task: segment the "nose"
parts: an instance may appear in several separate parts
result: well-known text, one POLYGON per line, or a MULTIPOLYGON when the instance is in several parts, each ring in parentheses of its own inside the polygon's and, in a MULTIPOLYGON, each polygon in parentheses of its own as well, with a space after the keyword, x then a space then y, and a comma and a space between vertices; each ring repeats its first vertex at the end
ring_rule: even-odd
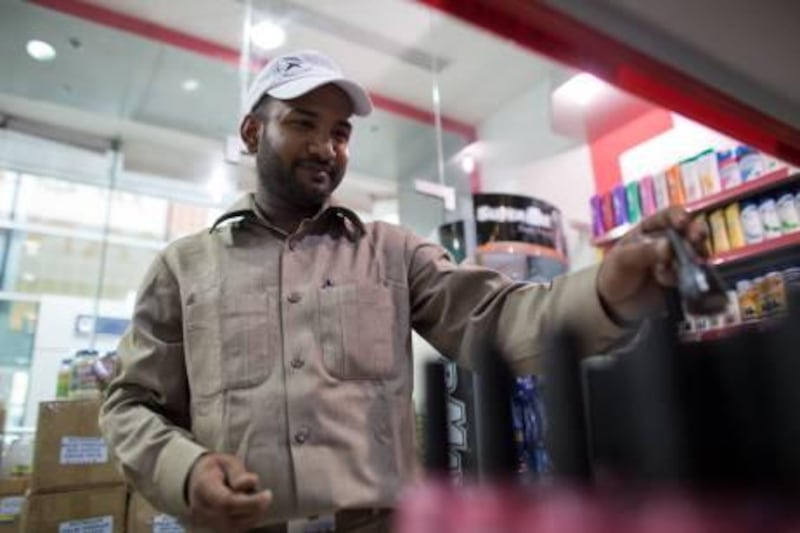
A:
POLYGON ((332 160, 335 156, 335 152, 333 138, 329 135, 319 135, 312 140, 309 148, 311 153, 317 155, 320 159, 327 160, 332 160))

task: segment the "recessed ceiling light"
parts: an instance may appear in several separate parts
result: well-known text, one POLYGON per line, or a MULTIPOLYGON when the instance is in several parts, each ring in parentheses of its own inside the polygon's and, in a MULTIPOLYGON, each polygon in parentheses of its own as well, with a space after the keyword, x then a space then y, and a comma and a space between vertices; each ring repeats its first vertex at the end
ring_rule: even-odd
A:
POLYGON ((264 20, 252 26, 249 31, 249 39, 257 46, 266 50, 271 50, 279 47, 286 41, 286 32, 282 27, 270 20, 264 20))
POLYGON ((583 106, 588 105, 606 85, 606 83, 593 75, 586 73, 581 73, 573 77, 556 89, 557 92, 577 104, 583 106))
POLYGON ((199 82, 195 79, 187 79, 182 82, 181 87, 184 91, 191 92, 196 91, 199 87, 199 82))
POLYGON ((26 50, 29 55, 36 60, 41 61, 52 61, 56 56, 56 51, 52 45, 44 41, 38 40, 29 40, 26 46, 26 50))

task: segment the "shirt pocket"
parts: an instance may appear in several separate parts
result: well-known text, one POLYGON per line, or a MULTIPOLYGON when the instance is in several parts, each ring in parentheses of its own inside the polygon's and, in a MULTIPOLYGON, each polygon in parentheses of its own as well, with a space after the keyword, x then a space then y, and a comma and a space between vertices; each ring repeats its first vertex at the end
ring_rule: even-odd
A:
POLYGON ((222 390, 254 386, 266 380, 270 374, 280 345, 277 340, 275 315, 276 291, 243 294, 221 299, 217 290, 196 296, 186 307, 186 337, 185 341, 188 371, 192 393, 204 396, 216 394, 222 390))
POLYGON ((389 286, 374 284, 350 284, 319 289, 319 327, 324 365, 328 372, 336 378, 347 380, 384 380, 396 377, 398 370, 398 359, 402 350, 402 310, 395 301, 395 289, 389 286))

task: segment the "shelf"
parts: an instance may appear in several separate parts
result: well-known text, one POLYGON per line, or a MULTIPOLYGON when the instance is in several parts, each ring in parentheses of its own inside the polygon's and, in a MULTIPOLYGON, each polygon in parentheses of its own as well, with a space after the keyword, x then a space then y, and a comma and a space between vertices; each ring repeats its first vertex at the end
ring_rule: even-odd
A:
MULTIPOLYGON (((800 173, 795 173, 790 176, 788 168, 784 167, 753 180, 744 183, 738 186, 687 204, 686 209, 691 213, 699 213, 728 205, 733 202, 748 198, 778 187, 800 182, 800 173)), ((628 223, 614 228, 602 236, 593 239, 593 244, 598 247, 606 247, 614 243, 627 233, 635 224, 628 223)))
POLYGON ((794 232, 777 238, 769 239, 757 244, 754 244, 739 248, 713 256, 708 262, 715 266, 723 266, 740 262, 758 256, 788 248, 795 246, 800 246, 800 232, 794 232))
POLYGON ((765 175, 732 188, 687 204, 686 208, 691 213, 695 213, 712 210, 719 207, 723 207, 737 201, 756 195, 774 188, 800 181, 800 174, 794 174, 789 179, 789 169, 785 167, 765 175))
POLYGON ((769 318, 751 321, 724 327, 702 331, 685 333, 681 335, 682 342, 706 342, 724 339, 734 337, 743 333, 752 332, 759 332, 770 331, 783 321, 782 317, 780 318, 769 318))

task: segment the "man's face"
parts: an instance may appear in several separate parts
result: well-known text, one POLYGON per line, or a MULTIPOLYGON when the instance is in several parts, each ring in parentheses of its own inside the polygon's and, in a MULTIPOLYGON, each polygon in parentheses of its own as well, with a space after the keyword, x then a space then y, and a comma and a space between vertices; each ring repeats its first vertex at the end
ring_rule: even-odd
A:
POLYGON ((296 99, 283 101, 271 99, 266 107, 257 112, 262 125, 259 129, 257 153, 256 157, 260 186, 264 188, 269 196, 300 208, 316 208, 322 205, 342 181, 349 157, 348 146, 352 128, 349 119, 353 111, 352 103, 345 93, 335 86, 329 84, 316 89, 296 99))

